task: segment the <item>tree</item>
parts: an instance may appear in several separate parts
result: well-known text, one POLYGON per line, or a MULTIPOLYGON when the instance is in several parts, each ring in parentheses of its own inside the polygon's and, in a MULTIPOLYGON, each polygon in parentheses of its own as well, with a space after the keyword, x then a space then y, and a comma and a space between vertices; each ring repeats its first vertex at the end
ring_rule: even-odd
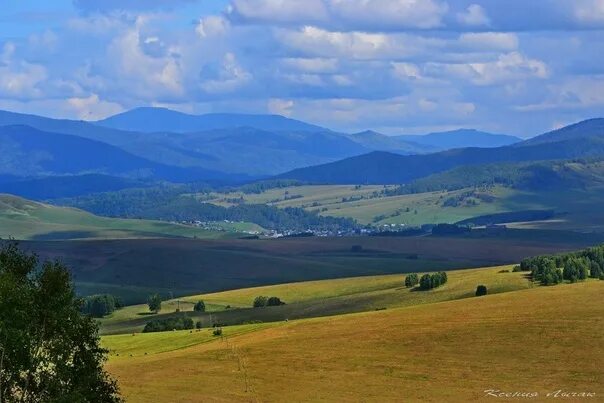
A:
POLYGON ((9 403, 16 402, 120 402, 117 385, 102 368, 108 351, 99 346, 98 326, 92 317, 80 313, 82 301, 76 298, 70 275, 66 267, 57 262, 45 262, 41 264, 36 256, 23 253, 14 242, 0 247, 0 401, 9 403))
POLYGON ((281 301, 279 297, 271 297, 267 299, 266 306, 279 306, 284 305, 286 304, 282 301, 281 301))
POLYGON ((253 307, 255 308, 260 307, 264 307, 266 306, 268 301, 268 297, 264 296, 259 296, 255 298, 253 302, 253 307))
POLYGON ((417 274, 416 273, 412 273, 412 274, 407 275, 405 279, 405 286, 409 288, 416 286, 419 282, 419 278, 417 274))
POLYGON ((478 285, 475 294, 477 296, 482 296, 487 295, 487 287, 483 285, 478 285))
POLYGON ((429 274, 424 274, 420 279, 419 283, 422 290, 428 290, 432 288, 432 282, 431 275, 429 274))
POLYGON ((199 312, 205 312, 206 306, 205 308, 205 303, 201 300, 196 303, 195 303, 194 307, 194 311, 199 312))
POLYGON ((159 294, 154 294, 148 297, 148 306, 150 311, 156 313, 157 313, 161 310, 162 300, 159 294))

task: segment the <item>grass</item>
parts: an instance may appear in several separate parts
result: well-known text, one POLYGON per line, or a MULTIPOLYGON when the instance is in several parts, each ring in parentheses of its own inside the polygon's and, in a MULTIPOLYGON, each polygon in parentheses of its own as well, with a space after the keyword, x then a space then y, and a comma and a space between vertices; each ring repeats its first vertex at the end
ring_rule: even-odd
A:
POLYGON ((570 233, 555 237, 548 233, 518 230, 523 236, 516 236, 514 230, 496 238, 430 237, 409 238, 379 237, 304 238, 267 240, 219 239, 213 240, 175 239, 141 239, 21 242, 23 248, 37 253, 44 259, 60 259, 71 269, 78 291, 83 295, 98 293, 110 293, 122 297, 127 304, 144 303, 148 295, 157 292, 165 297, 191 295, 283 283, 361 276, 444 270, 502 265, 517 262, 528 256, 563 252, 594 245, 603 239, 594 235, 570 233), (350 251, 356 244, 364 249, 359 253, 350 251))
POLYGON ((103 333, 125 333, 140 332, 147 321, 174 316, 176 308, 202 322, 206 326, 211 326, 211 322, 229 324, 239 324, 251 321, 273 322, 288 319, 313 317, 415 305, 472 297, 478 284, 485 284, 491 293, 499 293, 528 288, 534 286, 526 277, 525 273, 511 272, 512 266, 498 267, 452 271, 448 273, 449 281, 443 286, 428 292, 404 288, 404 275, 372 276, 294 283, 243 289, 191 296, 170 300, 162 302, 162 311, 156 315, 150 315, 147 305, 143 304, 126 307, 101 320, 103 333), (258 295, 277 296, 288 304, 282 306, 258 309, 251 308, 253 299, 258 295), (202 299, 206 304, 209 313, 193 312, 193 304, 202 299))
POLYGON ((77 209, 54 206, 36 202, 9 195, 0 195, 0 237, 6 238, 11 237, 24 240, 55 240, 78 239, 104 239, 178 237, 217 238, 233 236, 233 232, 211 231, 196 227, 158 221, 130 219, 123 219, 100 217, 77 209))
POLYGON ((199 343, 171 351, 119 359, 112 357, 106 367, 117 379, 128 402, 163 401, 419 401, 487 401, 485 389, 498 389, 504 391, 536 391, 543 401, 547 393, 558 390, 603 393, 604 377, 601 367, 604 357, 602 341, 604 305, 598 303, 604 290, 604 281, 592 281, 578 284, 536 288, 482 297, 357 314, 283 322, 270 328, 210 341, 193 333, 182 337, 199 337, 199 343))
POLYGON ((564 190, 531 192, 498 186, 477 191, 478 197, 474 195, 460 197, 475 190, 471 188, 452 191, 431 192, 387 197, 378 193, 383 190, 384 186, 317 185, 308 185, 269 190, 263 193, 247 195, 242 193, 215 194, 210 202, 222 205, 230 205, 229 199, 243 198, 246 203, 269 203, 279 207, 299 207, 318 212, 323 215, 354 218, 361 224, 402 224, 413 226, 429 223, 452 223, 477 216, 504 212, 541 209, 553 209, 562 216, 557 219, 540 222, 519 224, 518 228, 529 228, 588 231, 604 231, 604 216, 597 213, 604 200, 604 188, 596 186, 584 189, 577 188, 564 190), (457 206, 444 206, 446 199, 461 198, 457 206))

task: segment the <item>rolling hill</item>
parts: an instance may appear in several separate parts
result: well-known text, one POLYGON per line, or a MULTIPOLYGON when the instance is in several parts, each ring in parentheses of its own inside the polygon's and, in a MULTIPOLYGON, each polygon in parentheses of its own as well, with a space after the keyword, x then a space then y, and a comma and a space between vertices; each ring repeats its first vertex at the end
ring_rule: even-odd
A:
POLYGON ((432 154, 403 156, 385 152, 374 152, 322 165, 294 170, 278 176, 279 178, 300 180, 313 183, 334 184, 395 184, 406 183, 419 178, 465 165, 477 165, 501 162, 534 161, 588 157, 604 155, 604 133, 593 131, 593 120, 588 120, 559 130, 541 135, 536 144, 531 140, 508 146, 493 148, 462 148, 432 154))
POLYGON ((79 210, 71 208, 58 207, 32 201, 10 195, 0 194, 0 238, 6 239, 10 237, 22 240, 57 240, 80 239, 108 239, 174 237, 186 237, 213 238, 234 235, 227 232, 207 231, 200 228, 150 220, 120 219, 101 217, 79 210))
POLYGON ((315 132, 328 131, 327 129, 300 121, 277 115, 221 113, 198 115, 192 115, 164 108, 148 107, 139 107, 96 122, 97 125, 115 129, 145 133, 160 132, 184 133, 220 129, 234 129, 242 127, 252 127, 260 130, 269 131, 310 131, 315 132))
POLYGON ((539 401, 549 399, 545 396, 558 390, 599 393, 597 386, 604 382, 600 364, 604 356, 601 344, 603 305, 592 303, 599 299, 604 288, 602 280, 576 284, 536 288, 481 297, 349 315, 223 328, 223 337, 212 337, 212 329, 102 337, 103 345, 111 350, 107 368, 118 380, 128 401, 173 400, 186 401, 209 400, 242 401, 258 400, 277 401, 400 401, 402 395, 406 401, 487 401, 494 398, 485 394, 488 389, 510 392, 526 390, 537 394, 539 401))

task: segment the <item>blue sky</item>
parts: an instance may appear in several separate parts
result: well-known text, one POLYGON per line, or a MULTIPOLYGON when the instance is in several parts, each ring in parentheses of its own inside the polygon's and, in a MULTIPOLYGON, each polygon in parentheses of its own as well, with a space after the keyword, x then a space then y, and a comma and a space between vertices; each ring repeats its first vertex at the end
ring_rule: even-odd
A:
POLYGON ((528 136, 589 117, 604 116, 604 0, 129 0, 5 0, 0 11, 0 109, 60 117, 93 120, 139 106, 161 106, 192 113, 223 112, 278 113, 344 131, 372 129, 391 134, 410 134, 464 127, 528 136))

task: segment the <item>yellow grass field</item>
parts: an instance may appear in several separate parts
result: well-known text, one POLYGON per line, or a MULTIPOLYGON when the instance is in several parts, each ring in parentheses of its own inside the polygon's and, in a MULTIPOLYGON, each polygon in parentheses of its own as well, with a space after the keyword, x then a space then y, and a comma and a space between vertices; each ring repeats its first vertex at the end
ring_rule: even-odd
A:
MULTIPOLYGON (((418 401, 455 402, 503 400, 485 396, 485 390, 494 389, 506 392, 532 392, 540 394, 531 401, 547 401, 546 394, 558 390, 595 393, 597 398, 586 401, 601 401, 604 394, 604 345, 601 340, 604 327, 603 281, 590 281, 576 284, 534 288, 482 297, 363 313, 276 323, 271 327, 236 335, 225 332, 226 337, 210 340, 192 333, 173 334, 174 338, 199 337, 199 343, 171 351, 123 357, 111 356, 107 368, 118 380, 128 402, 264 401, 269 402, 315 401, 354 402, 418 401)), ((151 334, 131 336, 157 338, 167 336, 151 334)), ((108 347, 117 339, 105 338, 108 347)))
MULTIPOLYGON (((526 273, 511 272, 513 266, 498 267, 449 271, 447 284, 429 292, 418 292, 404 287, 404 274, 357 277, 283 284, 234 290, 173 299, 162 303, 162 311, 157 315, 150 315, 146 304, 128 306, 115 312, 110 316, 101 320, 102 330, 114 333, 129 333, 142 330, 141 318, 149 320, 171 314, 179 307, 182 312, 192 311, 194 303, 203 299, 208 310, 214 312, 224 311, 227 305, 233 309, 240 308, 251 308, 252 302, 259 295, 279 297, 286 302, 287 306, 271 308, 284 311, 284 317, 292 317, 294 312, 306 310, 310 304, 321 304, 328 312, 330 306, 345 303, 351 312, 406 306, 465 298, 473 296, 477 285, 486 284, 491 294, 528 288, 534 285, 526 278, 526 273), (501 273, 502 269, 510 272, 501 273)), ((260 312, 249 309, 241 312, 242 320, 265 319, 254 316, 260 312)), ((320 316, 322 310, 306 315, 294 315, 298 317, 320 316)))

